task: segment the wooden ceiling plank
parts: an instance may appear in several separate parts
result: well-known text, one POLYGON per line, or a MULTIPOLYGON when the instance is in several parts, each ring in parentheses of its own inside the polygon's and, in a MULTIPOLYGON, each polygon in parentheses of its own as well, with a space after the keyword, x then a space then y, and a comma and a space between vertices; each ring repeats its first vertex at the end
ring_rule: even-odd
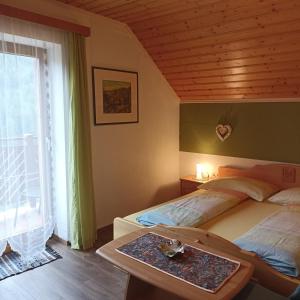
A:
POLYGON ((172 87, 186 85, 208 84, 212 84, 242 82, 257 82, 268 80, 298 80, 299 76, 299 70, 284 70, 286 71, 269 72, 251 73, 245 74, 229 75, 217 76, 219 75, 198 78, 200 77, 178 79, 174 79, 166 78, 172 87))
POLYGON ((228 33, 240 32, 241 30, 245 31, 257 29, 262 29, 268 26, 272 26, 275 24, 285 24, 288 17, 290 22, 295 21, 300 22, 300 4, 298 10, 292 9, 284 10, 279 14, 275 12, 268 13, 254 17, 228 22, 222 25, 221 23, 213 26, 201 27, 197 29, 179 33, 175 33, 160 37, 154 38, 149 38, 146 40, 141 40, 145 47, 154 47, 157 45, 169 45, 173 43, 177 43, 179 41, 184 44, 187 41, 201 39, 207 37, 220 35, 228 33))
POLYGON ((249 74, 231 75, 223 76, 216 76, 203 78, 198 78, 176 79, 170 79, 166 78, 172 87, 176 88, 184 85, 186 86, 190 86, 202 84, 214 84, 229 83, 242 82, 240 83, 247 82, 253 82, 253 85, 262 81, 273 80, 281 80, 279 81, 288 80, 299 80, 299 72, 292 71, 292 73, 288 74, 286 73, 282 74, 282 77, 278 77, 281 73, 275 73, 277 74, 266 72, 257 73, 249 74), (284 77, 288 75, 290 77, 284 77))
MULTIPOLYGON (((146 31, 152 28, 152 24, 156 24, 156 22, 158 26, 163 26, 169 23, 175 23, 180 20, 188 20, 183 16, 187 15, 188 19, 198 17, 200 12, 203 16, 203 11, 207 12, 214 9, 224 9, 231 6, 226 3, 234 1, 232 0, 216 0, 212 1, 199 1, 196 4, 192 3, 187 3, 181 2, 181 9, 182 10, 178 11, 177 6, 175 11, 170 7, 164 11, 164 16, 149 13, 147 19, 143 18, 138 19, 139 16, 132 16, 132 20, 128 20, 130 24, 139 31, 146 31)), ((246 0, 239 0, 243 2, 246 0)), ((235 6, 240 5, 236 3, 235 6)), ((255 0, 253 1, 259 1, 255 0)))
POLYGON ((189 101, 198 100, 208 101, 211 100, 214 102, 216 102, 212 100, 218 100, 217 102, 222 102, 228 100, 233 100, 237 99, 244 100, 243 102, 247 102, 252 99, 253 100, 258 99, 257 102, 266 102, 261 100, 264 99, 269 99, 270 102, 282 102, 279 99, 291 99, 296 98, 298 103, 300 100, 299 95, 291 92, 289 93, 283 92, 285 93, 277 93, 271 92, 273 93, 257 93, 233 94, 229 95, 225 94, 213 95, 209 94, 203 95, 204 94, 196 95, 178 95, 179 98, 182 99, 189 101), (279 100, 277 101, 275 100, 277 99, 279 100))
POLYGON ((264 57, 244 58, 240 59, 226 60, 217 62, 199 63, 200 64, 183 65, 171 67, 163 67, 159 66, 162 72, 166 74, 172 73, 183 72, 201 71, 206 70, 228 68, 232 68, 252 66, 261 65, 269 66, 275 63, 280 63, 293 62, 299 60, 299 52, 285 52, 287 53, 282 53, 270 55, 264 57))
POLYGON ((271 93, 273 94, 267 93, 269 94, 253 94, 231 95, 224 95, 212 96, 208 95, 194 96, 193 97, 187 96, 178 96, 182 103, 249 103, 262 102, 266 103, 279 102, 300 102, 300 98, 299 95, 289 94, 283 93, 285 94, 278 94, 271 93))
POLYGON ((213 96, 226 95, 249 94, 277 94, 275 93, 294 95, 300 95, 300 91, 299 88, 295 87, 293 89, 284 87, 261 87, 257 88, 239 88, 219 90, 217 89, 202 90, 196 91, 178 91, 174 90, 179 97, 184 96, 204 95, 209 95, 213 96))
POLYGON ((242 88, 258 87, 275 86, 273 85, 280 86, 284 86, 292 88, 295 86, 300 86, 300 75, 296 78, 278 78, 268 79, 249 81, 238 81, 218 83, 211 83, 201 84, 193 83, 184 85, 180 84, 181 85, 172 84, 173 88, 177 91, 189 91, 205 89, 226 89, 231 88, 229 89, 242 88))
POLYGON ((160 53, 164 52, 164 50, 168 51, 172 50, 185 49, 193 47, 199 47, 200 45, 204 46, 213 44, 212 41, 219 42, 221 44, 239 40, 245 40, 245 37, 252 38, 258 38, 265 37, 274 33, 273 28, 277 29, 276 33, 288 33, 292 31, 299 31, 300 18, 288 22, 284 22, 272 23, 262 26, 252 26, 247 28, 239 27, 235 30, 219 33, 214 33, 210 30, 203 30, 202 35, 197 37, 191 37, 187 36, 184 41, 179 39, 164 43, 153 45, 148 45, 151 43, 145 43, 145 47, 152 53, 160 53))
POLYGON ((85 9, 85 10, 93 12, 93 10, 95 7, 99 7, 99 6, 103 7, 103 5, 105 5, 109 3, 110 3, 112 2, 108 2, 96 0, 87 0, 79 6, 81 7, 79 8, 85 9))
POLYGON ((84 7, 84 8, 88 6, 89 4, 94 3, 99 1, 96 0, 74 0, 76 1, 72 1, 72 5, 76 5, 78 7, 84 7))
POLYGON ((270 35, 266 37, 254 38, 241 41, 225 43, 221 45, 221 44, 198 47, 160 54, 152 54, 153 60, 161 62, 171 62, 169 63, 175 62, 180 59, 187 58, 193 59, 195 57, 204 56, 209 54, 213 55, 213 54, 217 55, 223 53, 223 54, 239 51, 248 51, 255 50, 261 53, 262 49, 276 47, 281 44, 286 45, 298 43, 297 39, 294 38, 300 35, 300 31, 295 31, 282 34, 283 33, 278 34, 270 35))
POLYGON ((236 95, 225 95, 213 96, 209 95, 193 96, 193 98, 190 96, 180 96, 181 102, 184 103, 198 103, 196 102, 205 103, 218 103, 216 102, 223 103, 236 103, 259 102, 281 102, 285 99, 290 102, 292 101, 299 102, 300 100, 299 95, 289 94, 283 93, 285 94, 275 94, 252 94, 246 95, 248 94, 236 95))
POLYGON ((99 5, 100 3, 104 4, 106 4, 102 2, 110 3, 109 2, 98 0, 73 0, 69 1, 71 5, 84 9, 89 11, 90 7, 93 7, 95 5, 99 5))
POLYGON ((148 51, 151 55, 155 53, 157 54, 161 53, 170 52, 177 50, 189 49, 195 47, 215 45, 221 45, 225 43, 235 42, 240 41, 247 41, 248 39, 261 38, 266 37, 275 33, 278 34, 285 34, 294 31, 300 31, 300 21, 291 21, 283 23, 277 24, 273 24, 269 26, 265 26, 264 28, 257 29, 257 28, 250 30, 245 31, 243 30, 212 36, 207 37, 199 39, 195 39, 190 41, 171 43, 167 45, 158 45, 154 47, 147 47, 148 51))
POLYGON ((300 60, 297 61, 281 63, 274 63, 270 65, 265 65, 247 66, 231 68, 226 68, 210 69, 198 71, 184 72, 176 72, 164 74, 167 79, 177 79, 198 78, 204 78, 218 76, 234 75, 249 74, 254 74, 264 72, 274 73, 276 75, 280 71, 286 71, 290 73, 296 71, 299 75, 300 64, 300 60))
POLYGON ((252 7, 248 5, 241 6, 229 11, 225 10, 219 10, 215 12, 208 14, 204 11, 202 15, 195 18, 187 16, 185 17, 181 14, 180 16, 183 20, 179 20, 168 25, 162 26, 153 22, 151 23, 151 27, 149 30, 140 32, 139 27, 135 26, 134 28, 135 32, 139 37, 141 41, 152 38, 161 37, 175 33, 185 32, 201 28, 205 28, 213 26, 221 26, 230 22, 236 22, 241 20, 278 12, 279 13, 287 9, 292 9, 299 6, 298 3, 297 4, 284 1, 276 5, 267 5, 259 6, 259 9, 257 10, 252 7))
POLYGON ((149 24, 145 26, 149 26, 153 22, 166 18, 174 16, 178 14, 183 13, 187 11, 194 11, 194 15, 196 12, 209 5, 213 5, 217 3, 219 4, 223 1, 229 1, 227 0, 203 0, 201 1, 193 1, 195 2, 187 1, 177 1, 177 3, 173 3, 172 5, 166 6, 160 10, 155 9, 147 11, 147 15, 142 16, 138 14, 132 15, 127 18, 126 21, 129 25, 134 24, 133 27, 137 28, 136 24, 140 23, 149 24))
MULTIPOLYGON (((142 14, 140 13, 142 12, 137 12, 130 15, 128 14, 125 16, 123 16, 123 21, 128 24, 130 25, 134 23, 142 21, 144 23, 148 23, 149 21, 148 19, 153 17, 158 18, 156 17, 160 18, 164 17, 165 13, 163 12, 168 11, 168 16, 170 13, 175 14, 176 14, 182 11, 182 3, 174 4, 167 3, 154 8, 148 10, 142 14)), ((189 9, 193 10, 197 9, 195 5, 189 9)), ((134 28, 138 28, 135 25, 134 28)))
POLYGON ((67 4, 74 5, 76 6, 78 2, 81 2, 83 0, 64 0, 60 1, 63 2, 67 4))
POLYGON ((175 89, 175 91, 179 94, 186 94, 184 95, 191 94, 213 94, 211 95, 226 94, 253 93, 269 93, 274 91, 281 92, 290 91, 294 93, 296 92, 300 92, 300 88, 299 84, 293 86, 279 85, 254 86, 247 87, 221 88, 202 88, 190 90, 179 90, 175 89))
POLYGON ((292 77, 299 77, 299 68, 291 69, 291 66, 289 69, 273 71, 263 67, 254 69, 249 67, 245 68, 226 69, 203 71, 199 76, 199 72, 181 73, 168 74, 165 76, 168 81, 177 80, 175 81, 188 80, 194 80, 198 79, 200 81, 213 82, 221 78, 224 80, 227 78, 233 80, 234 78, 243 76, 244 79, 251 78, 251 76, 257 76, 258 79, 265 75, 264 79, 265 78, 277 78, 280 71, 285 72, 284 76, 291 78, 292 77))
POLYGON ((152 11, 156 11, 160 12, 165 8, 170 7, 170 4, 174 3, 174 0, 165 0, 161 1, 153 0, 148 0, 150 1, 142 2, 138 1, 137 3, 131 3, 131 5, 124 5, 118 9, 114 9, 103 11, 99 11, 99 13, 104 14, 112 18, 114 18, 120 20, 125 20, 123 21, 127 23, 127 18, 131 17, 132 15, 137 14, 141 17, 141 13, 146 13, 148 16, 148 13, 152 11))
POLYGON ((281 54, 293 52, 300 52, 300 42, 294 40, 289 44, 278 44, 266 47, 246 49, 237 51, 229 51, 221 53, 215 54, 192 56, 193 57, 187 56, 184 58, 167 61, 161 61, 154 58, 155 61, 160 68, 167 67, 173 67, 185 65, 185 66, 198 64, 202 63, 227 61, 239 59, 257 58, 259 57, 266 58, 273 55, 277 54, 281 54))
MULTIPOLYGON (((225 16, 227 15, 227 11, 230 12, 235 13, 236 10, 246 7, 250 10, 254 9, 258 12, 260 8, 269 7, 275 4, 280 3, 280 0, 275 1, 271 0, 267 1, 253 0, 249 1, 245 0, 226 0, 218 2, 212 4, 208 4, 197 9, 192 9, 188 6, 183 5, 181 11, 176 13, 173 12, 168 15, 164 15, 163 17, 156 16, 146 20, 144 19, 138 22, 132 23, 131 21, 130 25, 135 28, 135 32, 140 33, 146 32, 152 29, 154 25, 162 29, 166 26, 188 22, 196 19, 200 19, 206 16, 212 15, 216 13, 220 13, 225 16)), ((222 21, 227 22, 226 18, 222 21)), ((292 1, 297 1, 295 0, 289 0, 292 1)))
POLYGON ((123 21, 124 17, 128 16, 136 11, 142 11, 146 9, 148 5, 157 5, 157 1, 153 0, 145 1, 133 0, 128 3, 126 2, 121 5, 106 9, 102 9, 100 5, 96 11, 96 13, 115 19, 121 21, 123 21))
MULTIPOLYGON (((92 10, 94 11, 96 7, 104 12, 106 11, 107 10, 115 8, 117 9, 122 5, 126 4, 126 3, 130 4, 131 2, 135 2, 139 0, 117 0, 109 1, 97 0, 90 3, 91 4, 86 4, 83 8, 87 10, 92 10)), ((105 13, 101 14, 106 16, 105 13)))
POLYGON ((199 99, 206 100, 213 99, 211 100, 239 99, 237 98, 244 99, 266 99, 270 98, 268 99, 290 98, 297 98, 300 96, 296 94, 296 95, 292 92, 291 92, 287 94, 286 92, 282 93, 277 92, 277 93, 271 92, 273 93, 251 93, 231 94, 232 95, 224 94, 215 95, 207 94, 183 95, 179 94, 178 96, 182 99, 189 100, 195 100, 199 99))

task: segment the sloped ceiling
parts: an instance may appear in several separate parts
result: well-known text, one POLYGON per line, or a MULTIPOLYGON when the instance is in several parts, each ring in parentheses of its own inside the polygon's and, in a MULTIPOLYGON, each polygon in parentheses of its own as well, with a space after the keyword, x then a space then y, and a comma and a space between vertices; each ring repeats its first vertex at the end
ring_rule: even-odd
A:
POLYGON ((270 100, 288 98, 299 99, 300 81, 300 0, 141 0, 60 0, 60 1, 128 24, 159 67, 161 71, 179 96, 184 101, 196 100, 203 101, 257 99, 265 99, 270 100))

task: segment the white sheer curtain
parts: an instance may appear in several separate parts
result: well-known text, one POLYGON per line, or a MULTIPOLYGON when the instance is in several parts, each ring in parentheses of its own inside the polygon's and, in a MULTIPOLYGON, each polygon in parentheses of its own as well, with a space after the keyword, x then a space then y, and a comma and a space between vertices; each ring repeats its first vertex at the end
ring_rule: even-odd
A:
POLYGON ((59 124, 63 124, 65 114, 60 103, 65 103, 66 96, 64 85, 65 78, 64 55, 64 33, 65 32, 3 16, 0 16, 0 256, 9 242, 11 248, 25 257, 32 256, 43 250, 46 242, 53 232, 56 222, 55 214, 56 176, 60 171, 56 168, 59 164, 59 155, 56 148, 64 138, 64 128, 58 128, 59 124))

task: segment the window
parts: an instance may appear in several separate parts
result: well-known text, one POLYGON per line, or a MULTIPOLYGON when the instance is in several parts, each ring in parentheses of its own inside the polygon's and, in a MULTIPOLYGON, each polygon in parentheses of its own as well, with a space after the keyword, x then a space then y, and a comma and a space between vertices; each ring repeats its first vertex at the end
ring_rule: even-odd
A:
MULTIPOLYGON (((0 231, 0 238, 7 238, 11 234, 17 235, 29 229, 25 224, 29 213, 31 218, 31 229, 41 226, 41 197, 51 197, 46 190, 48 186, 52 186, 48 163, 51 156, 44 144, 43 136, 49 140, 48 126, 43 126, 46 122, 40 119, 46 106, 39 96, 40 86, 43 81, 41 77, 43 65, 43 61, 40 56, 34 57, 30 56, 31 48, 24 45, 16 45, 18 50, 13 53, 13 43, 2 43, 3 51, 0 55, 0 88, 4 95, 0 104, 1 123, 0 162, 1 167, 0 172, 0 227, 5 229, 5 223, 10 222, 12 226, 11 230, 0 231), (17 51, 22 49, 26 51, 17 51)), ((42 52, 40 48, 38 52, 42 52)))
MULTIPOLYGON (((0 193, 0 228, 5 230, 0 230, 0 253, 6 241, 18 248, 22 239, 23 247, 18 252, 31 252, 35 249, 26 249, 26 240, 36 240, 37 247, 42 247, 57 225, 64 226, 63 230, 67 232, 66 146, 66 132, 64 75, 63 54, 63 48, 61 43, 57 42, 57 38, 50 38, 44 39, 32 38, 32 30, 28 37, 4 32, 0 33, 0 193), (59 204, 60 216, 56 215, 54 208, 59 204)), ((45 37, 45 31, 40 36, 45 37)))

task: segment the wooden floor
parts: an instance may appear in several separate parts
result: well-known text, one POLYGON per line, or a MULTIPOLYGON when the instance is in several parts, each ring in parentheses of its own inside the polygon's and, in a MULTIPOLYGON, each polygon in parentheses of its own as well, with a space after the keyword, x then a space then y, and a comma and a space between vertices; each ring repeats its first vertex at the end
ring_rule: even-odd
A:
POLYGON ((123 299, 123 294, 127 278, 125 273, 117 269, 97 255, 94 250, 87 252, 81 252, 73 250, 62 244, 51 240, 50 245, 61 254, 64 258, 43 266, 6 279, 0 282, 0 299, 3 300, 54 300, 58 299, 63 300, 82 300, 89 299, 118 300, 123 299))
MULTIPOLYGON (((109 241, 112 237, 103 235, 101 236, 106 238, 99 243, 96 248, 87 252, 82 252, 73 250, 59 242, 52 240, 49 242, 50 246, 60 253, 63 258, 55 261, 43 266, 0 281, 0 300, 100 300, 117 300, 124 299, 125 286, 127 282, 127 274, 107 262, 95 253, 95 250, 102 244, 109 241)), ((265 299, 283 299, 275 295, 269 297, 271 292, 265 289, 262 291, 254 291, 254 296, 248 291, 251 287, 244 289, 240 295, 235 298, 236 300, 265 299), (256 297, 255 292, 259 295, 265 295, 266 291, 268 296, 256 297)), ((260 287, 257 284, 256 289, 260 287)))

